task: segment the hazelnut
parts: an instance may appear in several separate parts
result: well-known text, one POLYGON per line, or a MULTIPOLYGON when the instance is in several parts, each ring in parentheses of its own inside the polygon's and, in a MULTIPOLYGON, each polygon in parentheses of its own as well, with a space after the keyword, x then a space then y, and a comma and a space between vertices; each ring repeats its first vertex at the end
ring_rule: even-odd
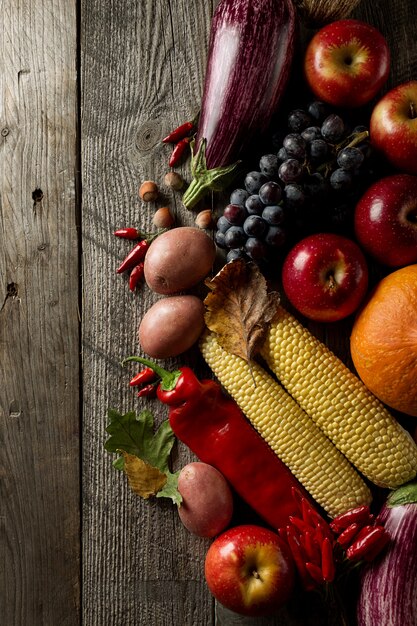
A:
POLYGON ((144 181, 141 185, 139 189, 139 195, 141 199, 145 202, 150 202, 154 201, 158 198, 159 192, 158 187, 156 183, 152 181, 144 181))
POLYGON ((169 208, 170 207, 160 207, 155 213, 153 219, 153 223, 155 227, 160 228, 170 228, 174 223, 174 218, 169 208))
POLYGON ((176 172, 170 171, 165 175, 164 180, 165 185, 177 191, 182 189, 185 183, 185 182, 181 175, 176 172))
POLYGON ((198 213, 195 219, 195 223, 198 227, 202 229, 207 229, 213 226, 213 220, 212 213, 210 209, 206 209, 198 213))

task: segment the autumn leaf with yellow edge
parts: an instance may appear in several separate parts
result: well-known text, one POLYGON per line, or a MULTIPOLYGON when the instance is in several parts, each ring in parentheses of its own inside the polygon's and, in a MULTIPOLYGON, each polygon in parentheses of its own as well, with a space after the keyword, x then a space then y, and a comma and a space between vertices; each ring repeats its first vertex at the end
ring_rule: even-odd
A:
POLYGON ((210 290, 204 301, 206 307, 205 320, 207 328, 217 334, 220 345, 228 352, 240 357, 249 362, 258 350, 264 338, 268 325, 276 314, 280 296, 275 292, 268 292, 266 279, 255 264, 245 262, 240 258, 225 265, 215 277, 205 283, 210 290))
POLYGON ((144 410, 138 415, 133 411, 123 414, 112 408, 108 412, 110 422, 105 431, 111 436, 105 443, 105 448, 108 452, 120 454, 114 463, 114 467, 125 472, 128 478, 130 486, 135 493, 146 499, 152 496, 170 498, 176 504, 180 504, 182 500, 177 488, 178 472, 171 473, 168 466, 171 449, 176 439, 167 419, 162 423, 155 432, 153 415, 148 410, 144 410))

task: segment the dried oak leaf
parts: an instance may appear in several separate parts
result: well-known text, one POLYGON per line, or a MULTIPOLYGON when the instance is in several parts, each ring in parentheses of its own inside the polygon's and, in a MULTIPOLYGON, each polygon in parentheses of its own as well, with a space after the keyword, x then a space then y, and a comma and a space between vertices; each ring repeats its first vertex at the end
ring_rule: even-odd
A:
POLYGON ((276 313, 279 302, 278 292, 268 292, 266 279, 255 264, 245 262, 240 258, 225 265, 215 277, 205 283, 210 290, 204 301, 206 308, 205 318, 206 326, 213 332, 217 334, 219 342, 226 351, 234 354, 249 362, 259 349, 266 332, 268 325, 276 313))

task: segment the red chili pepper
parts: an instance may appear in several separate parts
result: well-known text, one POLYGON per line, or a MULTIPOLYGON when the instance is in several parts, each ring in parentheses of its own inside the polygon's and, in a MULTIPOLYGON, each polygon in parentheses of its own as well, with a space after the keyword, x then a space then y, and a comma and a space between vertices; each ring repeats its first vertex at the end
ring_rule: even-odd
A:
POLYGON ((305 555, 301 552, 301 547, 292 527, 287 526, 286 531, 286 541, 292 555, 298 573, 303 586, 307 590, 311 590, 316 587, 306 568, 306 562, 305 555))
POLYGON ((369 506, 365 505, 362 505, 337 516, 330 522, 330 527, 336 534, 340 533, 353 523, 357 523, 361 526, 368 524, 371 519, 369 506))
POLYGON ((307 558, 306 560, 317 563, 321 561, 321 555, 320 548, 311 531, 307 531, 300 539, 304 539, 304 546, 306 553, 307 558))
POLYGON ((150 244, 147 240, 143 240, 135 245, 119 266, 116 271, 118 273, 122 273, 126 271, 130 270, 143 260, 145 256, 150 244))
POLYGON ((316 565, 312 563, 308 562, 306 564, 307 573, 308 572, 314 581, 318 584, 323 584, 324 580, 321 569, 316 565))
POLYGON ((333 551, 333 546, 331 541, 326 537, 323 542, 321 546, 321 565, 322 575, 325 582, 331 582, 334 580, 335 572, 335 565, 333 551))
POLYGON ((143 239, 143 236, 141 232, 135 228, 131 227, 127 227, 118 230, 114 232, 114 235, 120 238, 131 240, 143 239))
POLYGON ((297 513, 297 505, 292 495, 292 487, 298 488, 307 498, 307 494, 289 470, 249 423, 236 403, 224 394, 220 385, 212 380, 199 380, 190 368, 186 367, 170 372, 149 360, 138 357, 129 357, 126 361, 138 362, 153 369, 161 381, 157 387, 157 398, 169 407, 169 422, 176 437, 189 447, 200 460, 214 466, 221 472, 242 498, 269 524, 275 529, 288 525, 289 516, 297 513))
POLYGON ((183 139, 177 143, 172 152, 171 156, 169 160, 169 167, 173 167, 178 163, 190 142, 190 138, 185 138, 183 139))
POLYGON ((155 381, 156 377, 155 373, 150 367, 146 367, 142 370, 131 379, 129 386, 138 386, 147 383, 155 381))
POLYGON ((357 538, 349 547, 346 552, 346 557, 350 560, 356 562, 363 559, 368 561, 373 560, 386 545, 389 541, 389 535, 382 526, 365 526, 359 533, 357 538))
POLYGON ((129 287, 132 292, 135 291, 136 288, 139 283, 143 278, 144 274, 144 262, 142 261, 139 263, 133 268, 130 274, 129 279, 129 287))
POLYGON ((195 129, 195 125, 194 121, 187 121, 176 128, 167 135, 161 142, 168 143, 176 143, 186 137, 195 129))
POLYGON ((157 385, 156 385, 152 383, 143 387, 137 394, 138 397, 156 397, 157 391, 157 385))
POLYGON ((310 531, 311 527, 304 521, 300 519, 295 516, 290 516, 290 521, 300 532, 301 533, 305 533, 310 531))
POLYGON ((346 548, 350 545, 360 529, 360 525, 356 523, 353 523, 345 529, 339 536, 337 539, 337 542, 341 547, 346 548))

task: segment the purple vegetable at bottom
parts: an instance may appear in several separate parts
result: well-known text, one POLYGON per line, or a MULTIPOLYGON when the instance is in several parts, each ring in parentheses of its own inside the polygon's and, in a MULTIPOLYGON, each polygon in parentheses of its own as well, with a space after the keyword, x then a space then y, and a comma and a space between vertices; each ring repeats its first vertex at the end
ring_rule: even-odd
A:
POLYGON ((392 493, 384 505, 378 518, 385 527, 391 538, 391 542, 384 553, 373 562, 365 567, 362 572, 360 581, 361 585, 357 609, 358 626, 417 626, 417 482, 413 482, 401 487, 392 493))
POLYGON ((207 64, 202 104, 196 137, 194 142, 191 168, 193 179, 182 199, 187 208, 192 208, 209 189, 220 190, 237 169, 236 160, 258 132, 263 132, 270 122, 285 92, 294 55, 297 20, 293 0, 220 0, 212 20, 207 64))

